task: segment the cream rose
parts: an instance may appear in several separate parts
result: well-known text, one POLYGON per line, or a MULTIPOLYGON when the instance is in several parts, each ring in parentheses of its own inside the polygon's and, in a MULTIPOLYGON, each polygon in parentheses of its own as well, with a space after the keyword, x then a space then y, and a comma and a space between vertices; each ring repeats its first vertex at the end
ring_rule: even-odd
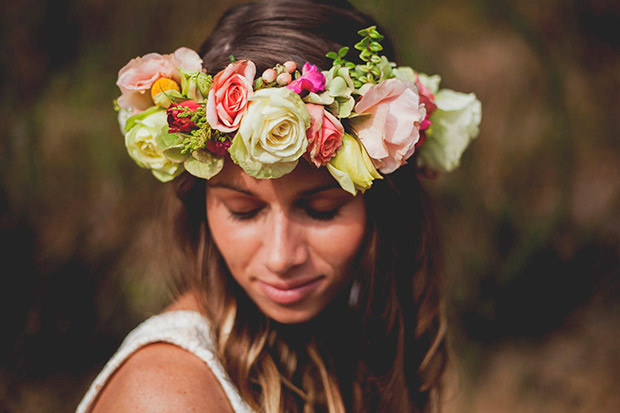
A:
POLYGON ((310 125, 310 116, 303 101, 296 93, 286 88, 268 88, 257 91, 251 98, 248 109, 240 124, 238 132, 229 149, 229 153, 233 161, 242 167, 247 174, 256 178, 278 178, 292 171, 297 164, 298 160, 306 151, 307 145, 306 130, 310 125))
POLYGON ((415 145, 419 139, 419 124, 424 120, 426 112, 424 106, 420 104, 419 96, 414 83, 397 79, 389 79, 368 88, 368 89, 355 106, 355 113, 367 115, 355 119, 354 126, 360 140, 366 149, 374 164, 382 173, 389 174, 405 163, 415 150, 415 145))
POLYGON ((151 170, 154 176, 162 182, 166 182, 171 180, 184 171, 182 164, 170 161, 163 154, 164 149, 176 143, 178 138, 174 135, 167 132, 168 128, 166 111, 162 109, 150 112, 145 112, 146 116, 138 116, 132 120, 133 125, 129 131, 125 134, 125 143, 130 157, 140 166, 151 170))
POLYGON ((473 93, 466 94, 447 89, 441 89, 435 96, 435 102, 437 109, 430 118, 432 125, 426 132, 427 139, 419 150, 418 165, 436 171, 450 172, 458 166, 462 155, 472 139, 478 135, 481 118, 481 103, 473 93))

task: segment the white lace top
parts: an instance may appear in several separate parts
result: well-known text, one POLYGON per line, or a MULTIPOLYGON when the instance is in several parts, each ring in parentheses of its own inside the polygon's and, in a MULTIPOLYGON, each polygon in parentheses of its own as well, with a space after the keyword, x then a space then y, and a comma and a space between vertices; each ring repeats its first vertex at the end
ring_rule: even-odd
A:
POLYGON ((118 350, 95 379, 77 408, 77 413, 83 413, 88 412, 99 393, 113 373, 134 353, 145 345, 158 342, 164 342, 176 345, 188 351, 206 363, 221 385, 235 413, 249 413, 254 412, 243 400, 218 359, 215 345, 211 335, 208 322, 200 313, 193 311, 172 311, 151 317, 142 323, 129 334, 123 342, 118 350))

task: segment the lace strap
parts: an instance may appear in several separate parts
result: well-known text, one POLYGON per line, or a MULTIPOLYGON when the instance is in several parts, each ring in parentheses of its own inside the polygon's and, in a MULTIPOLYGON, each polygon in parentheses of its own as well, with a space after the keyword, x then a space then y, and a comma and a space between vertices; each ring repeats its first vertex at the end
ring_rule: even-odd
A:
POLYGON ((241 397, 218 358, 208 322, 200 313, 193 311, 172 311, 151 317, 142 323, 127 336, 115 354, 107 363, 92 384, 77 408, 77 413, 84 413, 88 411, 101 390, 112 375, 130 356, 142 347, 151 343, 164 342, 178 346, 193 354, 206 363, 222 387, 233 408, 236 413, 249 413, 253 412, 241 397))

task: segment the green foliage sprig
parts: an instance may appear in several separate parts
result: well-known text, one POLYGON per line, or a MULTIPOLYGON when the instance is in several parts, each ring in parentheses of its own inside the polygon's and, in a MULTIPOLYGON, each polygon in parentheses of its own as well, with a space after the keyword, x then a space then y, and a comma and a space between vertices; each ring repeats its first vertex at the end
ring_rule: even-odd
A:
POLYGON ((209 140, 220 141, 224 141, 229 139, 228 135, 211 128, 206 119, 206 111, 204 106, 202 106, 195 111, 185 108, 181 109, 177 115, 178 118, 191 117, 192 122, 197 126, 197 129, 192 130, 190 133, 184 134, 184 139, 181 144, 182 146, 181 154, 191 153, 197 150, 205 149, 206 142, 209 140))
POLYGON ((359 89, 365 84, 370 83, 375 84, 382 79, 385 72, 385 65, 389 63, 385 57, 377 54, 384 49, 380 42, 385 38, 376 30, 376 26, 372 26, 357 32, 362 38, 358 43, 354 45, 354 48, 360 51, 359 58, 366 63, 357 65, 345 58, 349 51, 349 47, 343 47, 337 52, 329 52, 325 56, 334 60, 333 65, 337 65, 349 68, 350 76, 354 83, 355 88, 359 89))

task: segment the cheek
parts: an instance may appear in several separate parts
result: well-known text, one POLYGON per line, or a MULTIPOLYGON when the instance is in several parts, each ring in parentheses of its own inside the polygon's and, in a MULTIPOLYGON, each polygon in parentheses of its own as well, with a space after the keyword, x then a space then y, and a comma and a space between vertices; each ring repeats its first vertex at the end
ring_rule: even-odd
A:
POLYGON ((253 252, 252 240, 255 238, 248 235, 249 229, 247 225, 239 225, 231 220, 229 214, 223 206, 207 201, 207 221, 211 235, 217 247, 220 252, 233 276, 237 279, 240 274, 242 269, 246 267, 253 252))
POLYGON ((344 211, 342 218, 320 230, 316 234, 314 238, 314 249, 326 264, 333 268, 336 274, 344 276, 348 273, 349 266, 357 255, 363 242, 366 229, 366 218, 364 206, 362 202, 361 205, 357 205, 349 211, 344 211))

